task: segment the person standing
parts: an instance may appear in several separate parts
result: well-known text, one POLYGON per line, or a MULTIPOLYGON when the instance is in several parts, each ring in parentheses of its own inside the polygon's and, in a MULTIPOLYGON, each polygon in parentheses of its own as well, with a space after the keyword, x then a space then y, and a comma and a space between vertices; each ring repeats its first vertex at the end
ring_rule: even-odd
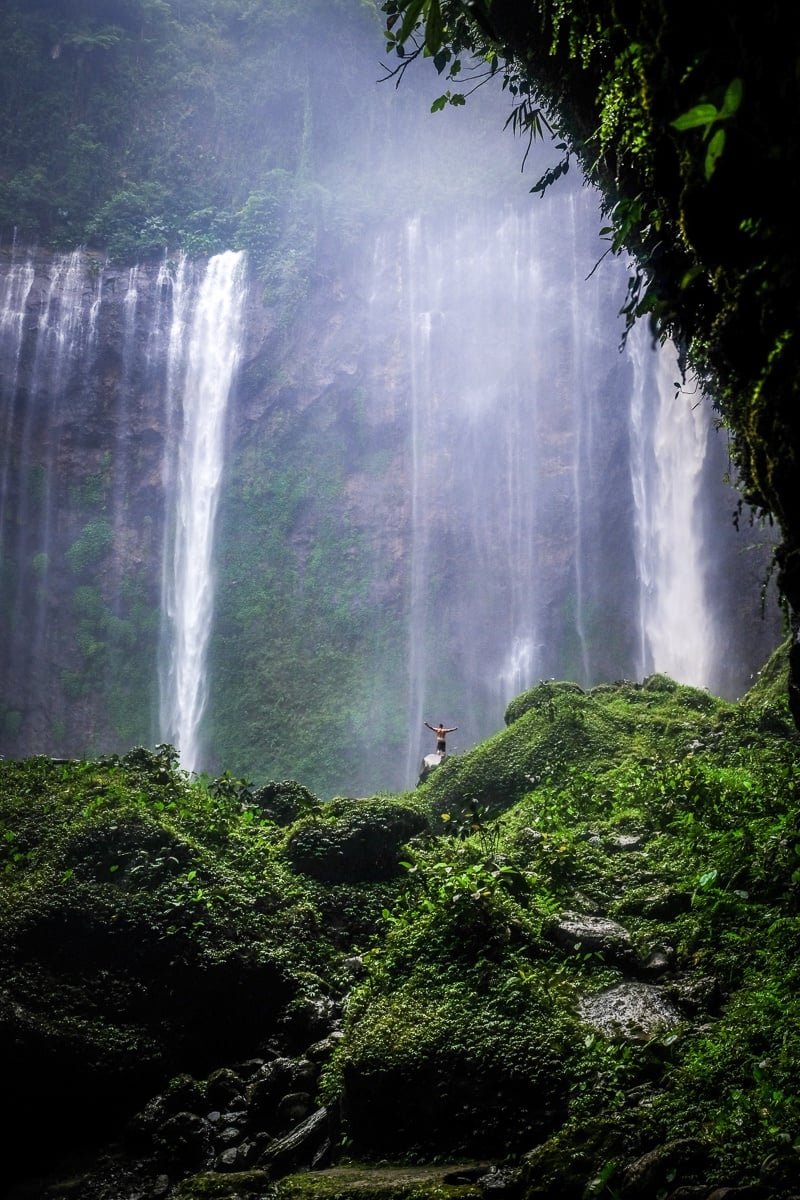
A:
POLYGON ((441 721, 437 726, 433 726, 425 720, 424 725, 436 735, 436 749, 439 754, 446 755, 446 734, 453 732, 459 727, 454 727, 446 728, 441 721))

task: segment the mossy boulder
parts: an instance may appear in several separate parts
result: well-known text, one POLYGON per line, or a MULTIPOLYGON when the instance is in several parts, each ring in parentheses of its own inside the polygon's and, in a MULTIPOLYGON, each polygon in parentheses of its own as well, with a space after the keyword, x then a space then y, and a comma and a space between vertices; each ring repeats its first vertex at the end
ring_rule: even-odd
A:
POLYGON ((424 972, 373 998, 350 1027, 339 1065, 343 1087, 343 1107, 348 1133, 359 1150, 390 1155, 460 1153, 499 1155, 521 1140, 537 1141, 557 1127, 564 1110, 569 1019, 559 1002, 536 988, 512 998, 502 994, 503 984, 514 984, 510 971, 495 981, 455 980, 424 972))
POLYGON ((482 806, 494 814, 507 809, 538 787, 554 786, 580 771, 591 768, 586 788, 593 791, 600 776, 627 760, 640 760, 689 748, 734 711, 733 706, 701 689, 680 685, 660 674, 640 684, 625 680, 595 688, 588 694, 575 684, 546 682, 526 692, 509 704, 506 716, 507 727, 468 752, 449 757, 418 790, 420 798, 436 813, 450 815, 471 806, 482 806))
POLYGON ((421 833, 429 824, 421 806, 378 797, 368 800, 335 799, 325 806, 319 814, 304 819, 296 824, 289 834, 286 845, 287 858, 295 870, 325 882, 360 881, 374 881, 386 879, 397 873, 401 847, 411 838, 421 833))
POLYGON ((506 709, 504 719, 507 727, 531 710, 540 710, 551 716, 555 711, 556 698, 571 694, 583 694, 583 690, 579 685, 569 682, 544 681, 535 687, 527 690, 516 697, 509 703, 506 709))
POLYGON ((251 802, 271 820, 280 825, 289 825, 305 814, 316 810, 319 806, 319 800, 309 789, 293 780, 278 782, 269 782, 252 793, 251 802))

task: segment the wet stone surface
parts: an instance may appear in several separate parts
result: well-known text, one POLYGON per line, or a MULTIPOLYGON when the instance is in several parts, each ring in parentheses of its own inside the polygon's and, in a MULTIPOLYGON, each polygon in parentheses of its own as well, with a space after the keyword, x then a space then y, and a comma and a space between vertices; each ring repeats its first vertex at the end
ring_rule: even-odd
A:
POLYGON ((611 959, 624 961, 632 956, 633 951, 630 933, 621 925, 606 917, 572 913, 568 912, 550 923, 545 932, 546 936, 557 945, 565 949, 574 950, 578 947, 585 953, 598 952, 611 959))
POLYGON ((585 1023, 606 1036, 616 1037, 631 1041, 646 1040, 658 1032, 667 1030, 679 1024, 683 1019, 679 1011, 664 994, 661 988, 651 984, 636 982, 626 982, 601 992, 580 998, 578 1003, 579 1015, 585 1023))

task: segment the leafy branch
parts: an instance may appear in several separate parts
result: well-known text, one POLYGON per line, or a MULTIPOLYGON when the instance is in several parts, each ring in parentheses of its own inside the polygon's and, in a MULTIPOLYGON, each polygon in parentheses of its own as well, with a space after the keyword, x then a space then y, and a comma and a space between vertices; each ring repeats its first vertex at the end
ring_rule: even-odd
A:
POLYGON ((699 128, 703 129, 703 140, 708 142, 704 165, 705 180, 710 180, 724 150, 726 139, 726 130, 721 128, 712 133, 715 125, 729 119, 737 113, 742 102, 743 88, 742 78, 735 77, 728 86, 720 108, 711 103, 699 103, 670 122, 671 126, 678 131, 699 128))

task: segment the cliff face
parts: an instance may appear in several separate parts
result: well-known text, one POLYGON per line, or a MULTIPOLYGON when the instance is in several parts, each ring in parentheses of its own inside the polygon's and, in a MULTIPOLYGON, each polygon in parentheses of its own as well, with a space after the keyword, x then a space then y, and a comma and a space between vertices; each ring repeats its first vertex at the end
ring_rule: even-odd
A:
MULTIPOLYGON (((209 695, 202 727, 205 766, 258 779, 295 777, 325 793, 405 786, 417 776, 423 718, 458 724, 457 750, 499 728, 507 699, 542 677, 571 677, 587 684, 659 670, 704 670, 694 681, 731 695, 741 691, 776 639, 776 621, 758 618, 758 581, 765 555, 744 556, 729 521, 735 497, 721 488, 722 450, 704 426, 687 426, 697 475, 679 474, 662 442, 686 436, 667 363, 642 343, 618 355, 616 274, 583 285, 594 256, 579 201, 567 195, 567 207, 534 213, 490 208, 369 233, 355 253, 331 237, 318 244, 304 304, 293 310, 267 305, 255 281, 247 288, 237 379, 228 408, 225 462, 215 544, 215 605, 205 677, 209 695), (688 581, 677 602, 669 598, 677 563, 685 561, 688 581), (568 218, 575 228, 565 244, 554 236, 568 218), (685 492, 688 517, 673 506, 685 492)), ((18 250, 4 259, 2 527, 3 543, 3 753, 68 755, 114 751, 163 739, 167 722, 158 693, 159 668, 171 653, 161 577, 184 401, 176 363, 190 336, 177 320, 180 287, 186 322, 205 264, 167 262, 113 270, 91 252, 63 258, 18 250)))
MULTIPOLYGON (((118 739, 149 739, 152 731, 150 695, 159 599, 157 566, 163 527, 161 468, 164 450, 164 424, 161 399, 146 351, 148 322, 131 323, 125 309, 129 272, 104 270, 100 258, 20 252, 4 256, 3 373, 4 434, 3 467, 3 609, 8 635, 3 640, 4 751, 9 754, 113 749, 118 739)), ((139 272, 152 310, 157 270, 139 272)))

